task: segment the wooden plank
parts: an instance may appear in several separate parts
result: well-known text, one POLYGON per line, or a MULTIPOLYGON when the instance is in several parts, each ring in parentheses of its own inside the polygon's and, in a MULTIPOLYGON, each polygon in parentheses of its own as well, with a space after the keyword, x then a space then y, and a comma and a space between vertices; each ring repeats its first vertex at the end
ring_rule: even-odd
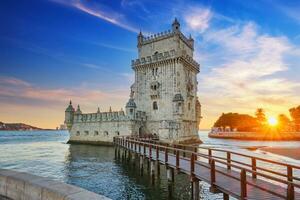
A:
MULTIPOLYGON (((178 168, 182 172, 188 175, 192 174, 199 179, 205 181, 209 183, 213 180, 213 184, 219 190, 236 198, 242 198, 241 196, 246 195, 245 199, 270 199, 274 200, 286 198, 287 192, 287 188, 282 187, 279 185, 256 178, 256 176, 248 176, 244 170, 242 178, 240 172, 232 170, 229 166, 224 167, 215 165, 215 162, 209 162, 210 164, 206 163, 202 161, 196 160, 190 161, 196 158, 192 155, 191 158, 184 157, 179 154, 179 150, 168 152, 167 147, 163 151, 155 147, 156 151, 153 151, 151 145, 141 145, 137 143, 138 148, 134 147, 125 143, 124 147, 128 149, 137 153, 141 153, 138 149, 144 148, 143 154, 148 158, 152 157, 153 160, 157 160, 164 164, 168 164, 168 166, 174 168, 178 168), (214 168, 214 177, 211 177, 212 165, 214 168), (247 184, 241 186, 241 179, 245 184, 247 180, 247 184), (241 192, 241 188, 243 189, 241 192), (268 192, 268 190, 272 192, 268 192)), ((293 199, 300 199, 300 193, 294 191, 293 199)), ((289 172, 289 177, 292 177, 291 172, 289 172)), ((253 166, 256 167, 256 162, 253 166)))

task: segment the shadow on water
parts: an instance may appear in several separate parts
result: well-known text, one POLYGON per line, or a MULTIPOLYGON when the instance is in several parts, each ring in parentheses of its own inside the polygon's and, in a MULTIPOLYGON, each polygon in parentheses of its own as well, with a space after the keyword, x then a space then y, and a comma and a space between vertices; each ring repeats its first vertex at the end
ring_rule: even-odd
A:
POLYGON ((160 176, 156 178, 154 184, 152 184, 150 174, 146 167, 144 167, 143 174, 142 176, 140 175, 138 161, 134 165, 134 160, 128 161, 115 158, 115 147, 109 147, 73 144, 69 146, 69 153, 66 158, 65 173, 66 182, 72 184, 79 186, 104 195, 113 199, 190 199, 190 187, 189 176, 182 174, 177 174, 175 177, 175 183, 172 188, 172 196, 170 196, 168 188, 170 188, 167 180, 165 166, 160 165, 160 176))
MULTIPOLYGON (((80 145, 66 144, 70 135, 65 131, 35 131, 34 133, 29 131, 2 131, 0 134, 0 168, 12 169, 31 173, 36 175, 48 177, 78 186, 97 193, 102 194, 113 199, 190 199, 190 191, 191 185, 189 180, 189 176, 182 174, 175 175, 175 183, 172 189, 172 195, 170 198, 168 187, 169 185, 167 179, 165 166, 161 165, 159 178, 155 179, 154 185, 152 185, 150 176, 146 167, 144 167, 143 176, 139 176, 139 170, 138 163, 135 165, 115 159, 115 147, 110 147, 86 145, 80 145)), ((201 188, 200 193, 201 199, 222 199, 221 195, 216 195, 209 193, 209 185, 205 183, 200 183, 201 188)))

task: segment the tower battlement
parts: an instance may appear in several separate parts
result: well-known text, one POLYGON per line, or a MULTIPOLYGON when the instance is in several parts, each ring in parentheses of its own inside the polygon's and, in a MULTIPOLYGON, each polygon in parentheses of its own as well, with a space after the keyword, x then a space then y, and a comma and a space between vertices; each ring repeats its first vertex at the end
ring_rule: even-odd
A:
POLYGON ((187 55, 185 51, 183 50, 176 51, 174 50, 170 50, 172 51, 158 52, 151 56, 143 57, 139 59, 132 60, 131 63, 132 67, 134 68, 140 66, 144 66, 148 64, 150 65, 158 62, 159 61, 167 61, 176 58, 180 58, 186 62, 187 62, 192 66, 193 66, 196 71, 199 72, 200 68, 200 66, 191 56, 187 55))

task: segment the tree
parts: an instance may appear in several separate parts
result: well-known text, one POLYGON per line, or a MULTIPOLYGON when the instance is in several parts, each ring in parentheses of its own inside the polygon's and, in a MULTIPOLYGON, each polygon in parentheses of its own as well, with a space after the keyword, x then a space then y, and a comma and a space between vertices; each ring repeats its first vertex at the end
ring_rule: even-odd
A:
POLYGON ((258 108, 256 111, 255 115, 258 123, 262 125, 264 125, 266 123, 266 119, 265 112, 262 108, 258 108))
POLYGON ((253 117, 249 115, 244 114, 232 113, 223 113, 214 124, 214 127, 228 127, 235 128, 239 131, 252 131, 257 127, 257 123, 256 118, 253 117))
POLYGON ((289 111, 295 125, 295 129, 296 131, 300 131, 300 106, 299 106, 297 107, 296 107, 289 109, 289 111))
POLYGON ((278 129, 281 131, 288 131, 290 128, 291 122, 289 118, 285 115, 284 114, 280 114, 278 117, 278 129))

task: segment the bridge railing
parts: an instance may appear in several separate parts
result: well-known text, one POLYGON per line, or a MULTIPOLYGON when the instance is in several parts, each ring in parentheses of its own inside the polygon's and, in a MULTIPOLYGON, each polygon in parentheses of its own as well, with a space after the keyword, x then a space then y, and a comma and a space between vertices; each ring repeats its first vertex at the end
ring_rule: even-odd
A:
POLYGON ((114 142, 119 145, 136 151, 142 154, 146 155, 146 148, 148 148, 150 159, 154 151, 156 152, 156 159, 159 160, 159 152, 164 152, 164 162, 168 163, 169 156, 174 156, 176 160, 176 168, 180 169, 180 159, 184 159, 190 161, 190 174, 194 176, 195 165, 201 165, 210 169, 210 181, 212 186, 216 181, 216 172, 239 181, 241 185, 241 197, 247 197, 247 184, 277 196, 281 198, 294 199, 295 188, 300 189, 300 184, 296 182, 300 180, 300 178, 293 174, 293 170, 299 170, 300 166, 288 164, 280 162, 248 155, 231 151, 219 149, 200 147, 185 145, 171 145, 148 139, 142 139, 128 136, 126 137, 115 137, 114 142), (247 179, 247 174, 250 174, 254 180, 259 177, 269 182, 276 182, 281 184, 286 190, 286 195, 269 189, 258 184, 255 184, 247 179), (286 174, 262 167, 257 165, 257 161, 262 161, 268 163, 286 167, 287 171, 286 174), (215 166, 224 166, 229 170, 239 171, 240 177, 233 176, 220 170, 215 166), (252 164, 248 164, 237 160, 233 160, 231 155, 237 155, 246 158, 250 158, 252 164), (217 156, 213 154, 215 152, 221 152, 226 153, 226 157, 217 156), (198 152, 198 149, 205 149, 209 152, 206 154, 198 152), (204 159, 207 160, 207 165, 199 161, 204 159))
MULTIPOLYGON (((171 146, 169 147, 179 148, 183 150, 188 150, 193 151, 198 153, 199 149, 207 151, 207 155, 210 157, 217 158, 222 160, 226 160, 227 162, 227 168, 230 169, 230 165, 228 165, 228 163, 234 163, 239 164, 243 166, 251 168, 254 171, 260 170, 279 176, 288 178, 286 179, 290 181, 292 180, 299 181, 300 181, 300 177, 296 177, 293 172, 296 170, 300 170, 300 166, 295 165, 291 164, 287 164, 282 162, 274 161, 269 159, 261 158, 256 156, 252 156, 228 150, 213 148, 195 146, 179 144, 170 144, 159 141, 154 141, 148 138, 147 139, 143 138, 129 137, 131 139, 148 142, 150 143, 171 146), (273 165, 277 165, 282 167, 286 167, 286 174, 269 169, 268 169, 258 166, 258 161, 269 164, 273 165), (249 164, 236 160, 232 159, 232 155, 240 156, 240 157, 249 159, 249 160, 251 164, 249 164), (226 153, 226 157, 224 157, 218 156, 213 154, 216 152, 226 153)), ((251 177, 256 178, 256 173, 253 173, 251 177)), ((183 153, 183 157, 184 156, 188 155, 184 152, 183 153)))

